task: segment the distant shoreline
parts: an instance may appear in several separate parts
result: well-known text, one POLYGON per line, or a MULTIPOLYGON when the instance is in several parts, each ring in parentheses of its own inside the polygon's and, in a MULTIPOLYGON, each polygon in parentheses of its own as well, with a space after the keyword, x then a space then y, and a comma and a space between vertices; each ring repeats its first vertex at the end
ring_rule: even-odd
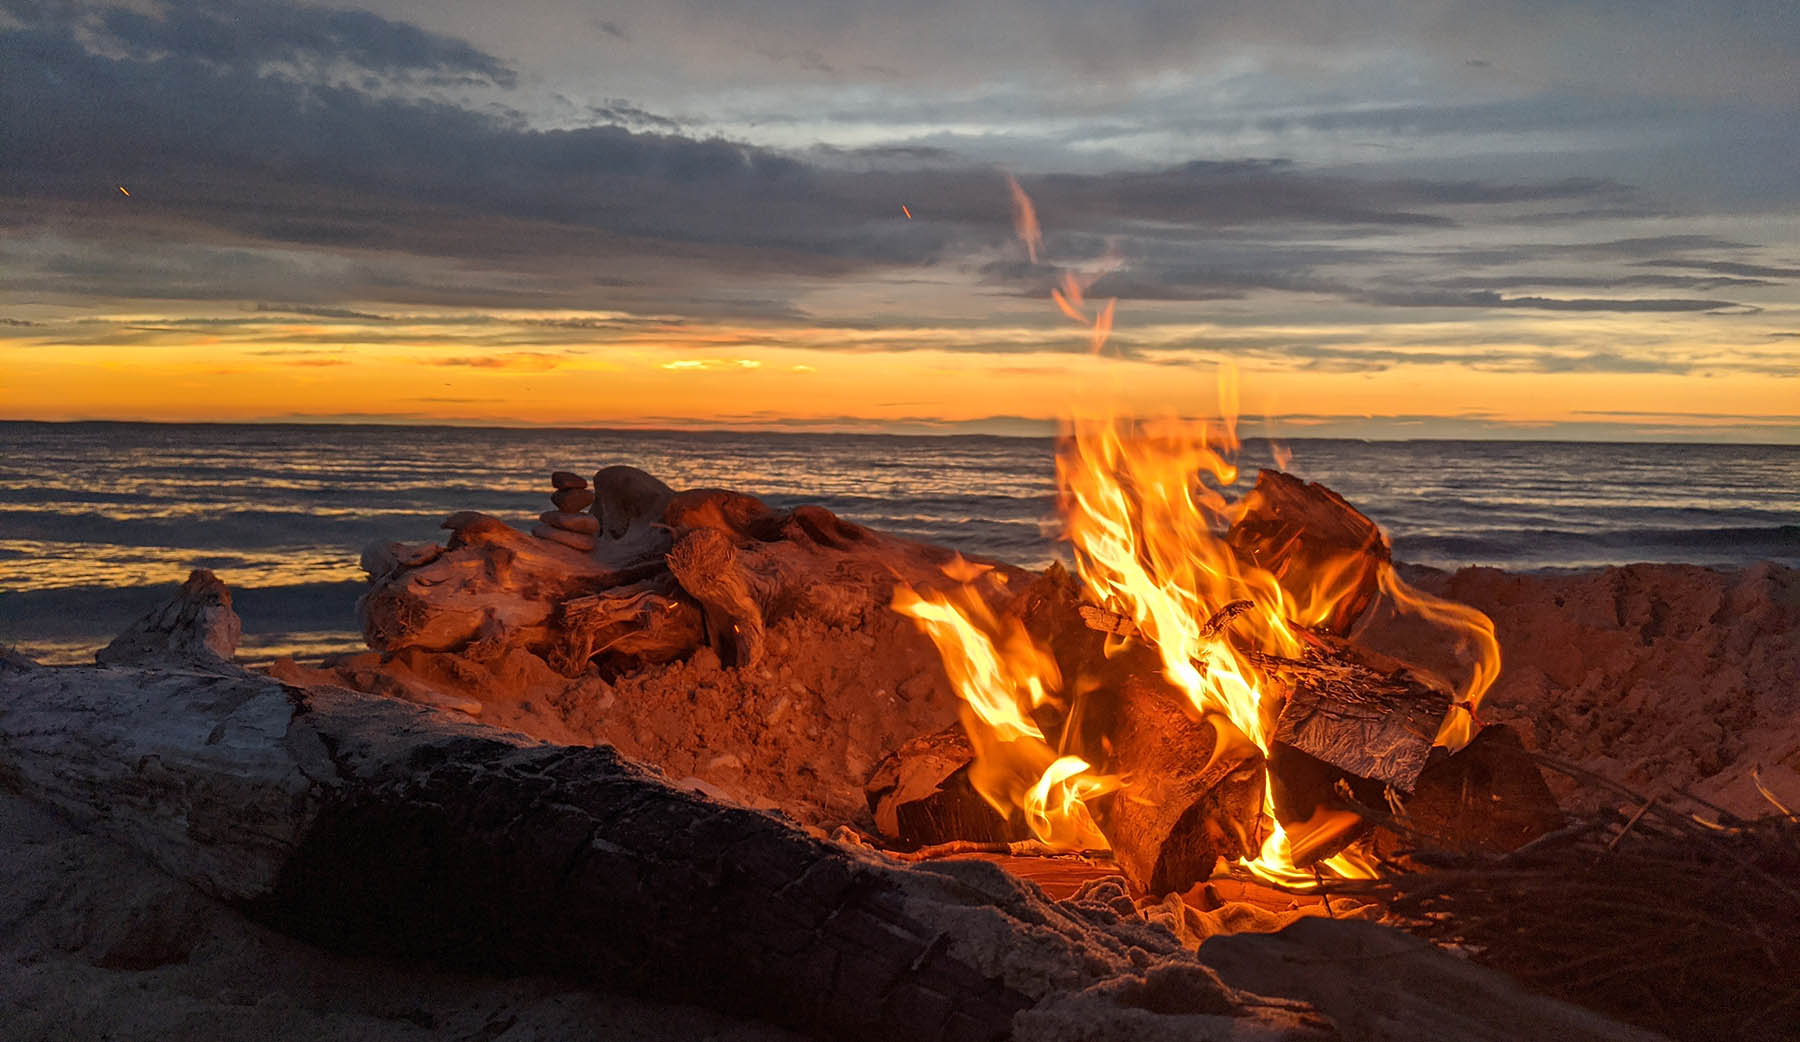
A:
MULTIPOLYGON (((559 432, 588 435, 705 437, 709 435, 739 437, 756 435, 789 438, 842 438, 910 440, 981 439, 1008 442, 1054 442, 1058 421, 1011 417, 955 422, 973 425, 990 422, 1040 425, 1042 433, 1003 433, 979 430, 873 430, 850 426, 822 426, 815 428, 722 424, 636 426, 502 423, 386 420, 282 419, 252 420, 41 419, 0 417, 0 427, 11 425, 42 427, 131 427, 283 430, 319 429, 417 432, 426 430, 489 431, 538 435, 559 432)), ((1678 438, 1630 436, 1610 437, 1534 437, 1527 433, 1485 432, 1477 434, 1422 436, 1369 436, 1284 434, 1240 434, 1242 444, 1290 443, 1427 445, 1431 444, 1610 445, 1686 447, 1711 446, 1800 450, 1800 418, 1794 418, 1794 441, 1767 441, 1699 436, 1678 438)), ((1258 422, 1253 418, 1240 418, 1240 426, 1258 422)))

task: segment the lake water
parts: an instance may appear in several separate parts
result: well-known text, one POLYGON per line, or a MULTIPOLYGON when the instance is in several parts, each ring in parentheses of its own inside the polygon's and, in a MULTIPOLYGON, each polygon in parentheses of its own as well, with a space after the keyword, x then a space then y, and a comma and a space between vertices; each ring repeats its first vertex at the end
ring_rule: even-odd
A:
MULTIPOLYGON (((235 590, 250 654, 309 653, 355 647, 353 603, 363 584, 358 555, 371 540, 438 540, 441 517, 456 510, 481 510, 527 527, 547 505, 548 473, 630 462, 677 488, 715 486, 757 493, 778 507, 816 502, 853 521, 1025 565, 1042 565, 1057 556, 1052 439, 1028 438, 292 425, 0 423, 0 642, 47 661, 81 659, 166 594, 193 567, 211 567, 235 590)), ((1285 442, 1291 472, 1336 489, 1386 529, 1401 560, 1447 568, 1475 564, 1534 571, 1662 560, 1726 566, 1769 560, 1800 566, 1800 447, 1447 441, 1379 442, 1298 439, 1285 442)), ((1241 456, 1245 488, 1271 459, 1269 445, 1252 441, 1241 456)))

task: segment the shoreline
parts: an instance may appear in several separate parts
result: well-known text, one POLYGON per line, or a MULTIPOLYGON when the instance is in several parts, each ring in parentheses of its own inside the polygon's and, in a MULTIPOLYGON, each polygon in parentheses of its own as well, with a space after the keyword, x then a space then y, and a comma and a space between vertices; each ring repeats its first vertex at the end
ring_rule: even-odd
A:
MULTIPOLYGON (((180 577, 165 582, 117 586, 83 585, 0 591, 0 646, 46 665, 91 664, 93 653, 106 645, 119 631, 180 588, 180 577)), ((238 658, 250 664, 263 664, 275 658, 319 654, 355 653, 366 650, 355 620, 355 601, 369 585, 361 578, 270 586, 240 585, 231 581, 231 569, 215 569, 232 591, 245 627, 238 658), (339 611, 321 611, 328 605, 338 606, 339 611)), ((1495 572, 1528 580, 1553 581, 1629 569, 1702 569, 1724 575, 1760 567, 1800 570, 1800 560, 1763 559, 1745 562, 1659 561, 1551 566, 1525 569, 1488 564, 1465 564, 1453 567, 1396 560, 1398 574, 1416 585, 1439 583, 1466 572, 1495 572)))
MULTIPOLYGON (((1398 565, 1403 578, 1422 589, 1474 607, 1493 619, 1502 650, 1502 672, 1481 708, 1484 722, 1507 723, 1520 731, 1528 746, 1578 764, 1648 795, 1686 788, 1736 814, 1751 816, 1770 807, 1757 782, 1790 807, 1800 803, 1800 569, 1776 561, 1737 566, 1653 563, 1521 572, 1474 565, 1452 571, 1421 565, 1398 565)), ((312 586, 342 606, 340 627, 295 626, 295 616, 270 618, 261 613, 280 601, 267 590, 232 590, 246 628, 238 660, 261 670, 283 661, 306 665, 366 653, 353 608, 364 583, 347 582, 312 586)), ((78 614, 90 633, 16 642, 14 652, 46 665, 85 664, 119 629, 169 595, 174 583, 159 587, 97 588, 119 623, 102 636, 90 635, 112 621, 92 612, 78 614)), ((1369 617, 1360 638, 1407 661, 1450 676, 1459 668, 1433 633, 1411 631, 1403 620, 1369 617)), ((747 780, 725 771, 710 779, 705 763, 753 758, 755 750, 722 747, 683 754, 683 772, 731 789, 747 780)), ((583 739, 622 741, 628 753, 667 754, 676 746, 651 733, 609 735, 601 728, 583 739)), ((641 683, 712 683, 676 667, 641 683)), ((18 604, 19 594, 8 594, 0 603, 18 604)))

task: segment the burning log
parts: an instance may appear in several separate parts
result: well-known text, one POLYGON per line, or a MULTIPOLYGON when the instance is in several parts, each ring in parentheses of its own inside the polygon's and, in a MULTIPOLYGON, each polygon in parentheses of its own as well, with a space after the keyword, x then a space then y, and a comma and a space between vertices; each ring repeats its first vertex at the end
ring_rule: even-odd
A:
POLYGON ((903 851, 959 840, 981 843, 1002 843, 1026 840, 1029 835, 1021 822, 1000 813, 973 787, 968 773, 976 755, 961 724, 957 724, 931 735, 918 738, 900 747, 877 764, 865 789, 878 831, 903 851))
POLYGON ((1397 662, 1383 661, 1341 643, 1321 641, 1297 660, 1258 653, 1249 656, 1262 670, 1289 688, 1275 730, 1274 739, 1356 776, 1382 782, 1404 791, 1412 791, 1451 705, 1451 695, 1422 682, 1397 662))
POLYGON ((1115 860, 1135 888, 1151 895, 1182 891, 1209 876, 1219 859, 1253 855, 1261 844, 1259 824, 1263 790, 1263 757, 1253 744, 1216 718, 1193 719, 1177 703, 1178 695, 1164 685, 1134 675, 1120 691, 1118 714, 1111 731, 1113 756, 1108 769, 1128 777, 1130 784, 1102 807, 1101 829, 1111 844, 1115 860))
POLYGON ((1335 492, 1317 483, 1306 483, 1281 471, 1261 470, 1256 485, 1242 502, 1242 512, 1227 534, 1228 543, 1241 559, 1267 570, 1299 604, 1303 617, 1309 604, 1317 600, 1328 607, 1317 617, 1295 619, 1323 632, 1344 637, 1379 594, 1379 569, 1391 561, 1390 549, 1378 526, 1335 492))

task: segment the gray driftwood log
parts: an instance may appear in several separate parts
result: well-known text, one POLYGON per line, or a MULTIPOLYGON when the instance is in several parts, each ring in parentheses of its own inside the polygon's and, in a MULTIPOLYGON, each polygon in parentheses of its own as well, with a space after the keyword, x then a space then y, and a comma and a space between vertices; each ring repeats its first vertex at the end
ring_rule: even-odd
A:
POLYGON ((1225 988, 1164 932, 1056 903, 985 862, 903 867, 878 855, 818 839, 780 817, 681 790, 606 747, 560 747, 481 725, 457 713, 331 688, 300 690, 207 655, 179 661, 150 645, 111 668, 41 667, 10 660, 0 672, 0 783, 128 842, 172 874, 278 928, 336 951, 400 956, 500 974, 541 974, 693 1001, 834 1038, 1001 1040, 1038 1017, 1035 1037, 1063 1037, 1050 1027, 1071 1016, 1093 1023, 1157 1012, 1194 1037, 1333 1038, 1328 1022, 1298 1003, 1266 1000, 1225 988))

